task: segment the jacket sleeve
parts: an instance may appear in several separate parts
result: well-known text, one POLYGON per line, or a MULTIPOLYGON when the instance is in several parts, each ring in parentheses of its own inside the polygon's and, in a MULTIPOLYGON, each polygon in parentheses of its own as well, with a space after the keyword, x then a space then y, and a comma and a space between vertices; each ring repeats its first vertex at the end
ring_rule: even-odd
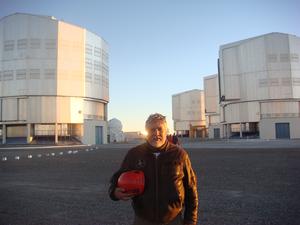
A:
POLYGON ((185 203, 184 220, 184 225, 196 225, 197 221, 198 207, 198 199, 197 182, 197 178, 192 168, 190 160, 187 154, 186 156, 184 166, 184 180, 185 196, 184 205, 185 203))
POLYGON ((128 152, 123 161, 121 165, 121 166, 118 171, 114 173, 110 180, 110 184, 108 192, 111 199, 115 201, 118 201, 119 199, 115 197, 114 192, 117 186, 117 182, 120 175, 124 172, 129 170, 129 152, 128 152))

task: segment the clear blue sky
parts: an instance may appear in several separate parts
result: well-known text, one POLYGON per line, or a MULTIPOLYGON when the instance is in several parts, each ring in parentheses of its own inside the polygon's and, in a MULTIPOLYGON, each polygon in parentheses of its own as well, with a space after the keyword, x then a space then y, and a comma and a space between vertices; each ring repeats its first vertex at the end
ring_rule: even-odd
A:
POLYGON ((110 100, 108 114, 109 119, 114 118, 121 120, 124 131, 144 131, 144 122, 150 113, 159 112, 167 115, 169 126, 173 130, 172 113, 172 95, 192 89, 203 89, 203 77, 209 75, 217 73, 217 62, 219 46, 228 43, 272 32, 279 32, 288 33, 300 36, 300 1, 294 0, 226 0, 222 1, 210 0, 118 0, 0 0, 0 17, 17 12, 21 12, 53 16, 59 19, 85 28, 101 36, 110 44, 110 100))

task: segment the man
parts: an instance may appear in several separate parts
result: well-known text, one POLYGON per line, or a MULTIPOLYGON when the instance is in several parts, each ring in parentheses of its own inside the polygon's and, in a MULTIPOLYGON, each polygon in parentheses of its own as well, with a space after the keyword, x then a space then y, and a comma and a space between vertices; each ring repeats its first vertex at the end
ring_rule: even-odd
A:
POLYGON ((135 214, 133 225, 191 225, 196 225, 197 221, 198 200, 197 185, 197 181, 196 176, 191 166, 190 160, 185 150, 167 141, 167 125, 165 116, 156 113, 149 116, 146 122, 147 139, 146 143, 140 145, 129 150, 123 161, 120 169, 112 177, 109 192, 111 199, 116 200, 127 200, 132 199, 132 204, 135 214), (136 195, 131 193, 127 193, 123 188, 117 187, 117 179, 123 172, 131 170, 140 170, 144 172, 145 178, 145 186, 144 193, 140 195, 136 195))

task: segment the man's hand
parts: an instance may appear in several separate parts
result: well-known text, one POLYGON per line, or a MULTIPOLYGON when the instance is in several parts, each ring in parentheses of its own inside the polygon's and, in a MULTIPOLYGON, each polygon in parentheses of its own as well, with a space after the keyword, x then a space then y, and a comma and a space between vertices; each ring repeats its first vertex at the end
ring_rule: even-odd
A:
POLYGON ((135 195, 136 194, 132 193, 125 192, 125 189, 117 187, 114 192, 114 196, 118 199, 126 201, 130 199, 135 196, 135 195))

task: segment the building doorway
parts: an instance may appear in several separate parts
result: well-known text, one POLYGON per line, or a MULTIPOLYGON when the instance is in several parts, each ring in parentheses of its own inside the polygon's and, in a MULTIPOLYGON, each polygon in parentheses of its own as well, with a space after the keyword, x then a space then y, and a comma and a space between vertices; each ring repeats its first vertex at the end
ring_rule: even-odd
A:
POLYGON ((103 144, 103 127, 101 126, 96 126, 95 129, 95 136, 96 134, 95 139, 95 143, 98 144, 103 144))
POLYGON ((289 123, 275 123, 276 135, 276 139, 290 139, 290 130, 289 123))
POLYGON ((220 128, 215 128, 213 129, 214 135, 214 139, 219 139, 220 137, 220 128))

